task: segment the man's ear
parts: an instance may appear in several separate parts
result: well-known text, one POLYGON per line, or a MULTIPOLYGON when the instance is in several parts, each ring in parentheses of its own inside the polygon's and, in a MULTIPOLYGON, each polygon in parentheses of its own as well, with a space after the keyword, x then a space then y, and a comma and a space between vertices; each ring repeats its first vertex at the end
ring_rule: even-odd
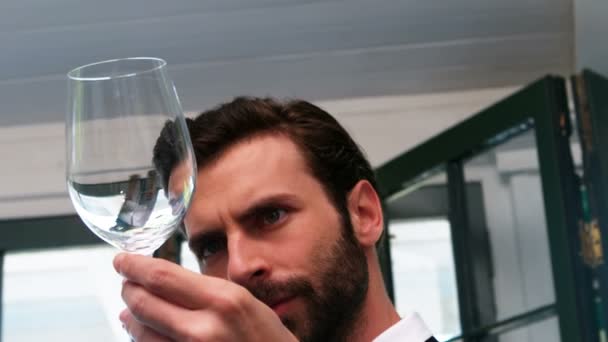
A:
POLYGON ((354 233, 356 238, 361 245, 365 247, 374 247, 376 243, 381 237, 383 229, 383 216, 381 203, 377 193, 369 181, 365 180, 360 180, 353 188, 348 195, 347 201, 347 205, 353 227, 354 233))

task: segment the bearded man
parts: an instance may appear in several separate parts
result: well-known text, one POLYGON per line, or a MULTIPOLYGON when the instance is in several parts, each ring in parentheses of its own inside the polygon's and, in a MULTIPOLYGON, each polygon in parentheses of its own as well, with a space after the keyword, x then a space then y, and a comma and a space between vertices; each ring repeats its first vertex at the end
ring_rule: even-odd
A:
MULTIPOLYGON (((292 341, 415 342, 436 341, 416 313, 400 318, 386 292, 376 250, 384 228, 382 209, 372 168, 359 148, 342 126, 328 113, 308 102, 297 100, 284 103, 271 99, 240 97, 201 114, 193 120, 187 120, 198 167, 195 192, 184 222, 189 245, 199 262, 201 274, 191 272, 166 261, 121 253, 114 260, 115 269, 125 277, 122 295, 128 307, 119 317, 135 341, 292 341)), ((155 148, 155 164, 166 188, 171 186, 171 175, 180 172, 171 153, 172 142, 168 123, 155 148)))

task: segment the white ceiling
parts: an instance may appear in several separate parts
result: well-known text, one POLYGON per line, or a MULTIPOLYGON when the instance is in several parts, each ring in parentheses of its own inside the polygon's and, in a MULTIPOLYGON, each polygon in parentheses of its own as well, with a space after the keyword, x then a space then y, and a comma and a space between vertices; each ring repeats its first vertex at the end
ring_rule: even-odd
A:
POLYGON ((573 17, 571 0, 472 0, 450 1, 413 0, 338 1, 324 0, 122 0, 90 1, 76 0, 3 0, 0 4, 0 126, 63 121, 66 91, 65 73, 71 68, 98 60, 131 56, 157 56, 167 60, 185 110, 200 111, 239 94, 300 97, 312 100, 322 100, 366 96, 404 94, 523 84, 547 73, 567 73, 573 70, 573 17))

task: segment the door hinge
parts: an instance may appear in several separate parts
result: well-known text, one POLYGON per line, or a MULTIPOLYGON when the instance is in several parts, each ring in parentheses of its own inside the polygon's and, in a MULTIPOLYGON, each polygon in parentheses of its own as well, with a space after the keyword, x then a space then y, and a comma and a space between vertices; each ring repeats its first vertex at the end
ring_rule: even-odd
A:
POLYGON ((579 234, 581 243, 581 252, 584 263, 590 267, 594 268, 604 263, 602 240, 601 239, 601 233, 597 219, 593 219, 591 222, 580 222, 579 234))

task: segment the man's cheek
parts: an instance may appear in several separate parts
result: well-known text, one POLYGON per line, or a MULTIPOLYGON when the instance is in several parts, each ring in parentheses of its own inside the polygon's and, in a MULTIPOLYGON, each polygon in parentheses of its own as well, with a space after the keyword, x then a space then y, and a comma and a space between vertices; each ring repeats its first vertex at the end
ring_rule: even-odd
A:
POLYGON ((227 274, 227 266, 228 264, 227 259, 223 256, 218 256, 213 260, 205 262, 199 262, 199 267, 201 274, 208 276, 229 280, 227 274))

